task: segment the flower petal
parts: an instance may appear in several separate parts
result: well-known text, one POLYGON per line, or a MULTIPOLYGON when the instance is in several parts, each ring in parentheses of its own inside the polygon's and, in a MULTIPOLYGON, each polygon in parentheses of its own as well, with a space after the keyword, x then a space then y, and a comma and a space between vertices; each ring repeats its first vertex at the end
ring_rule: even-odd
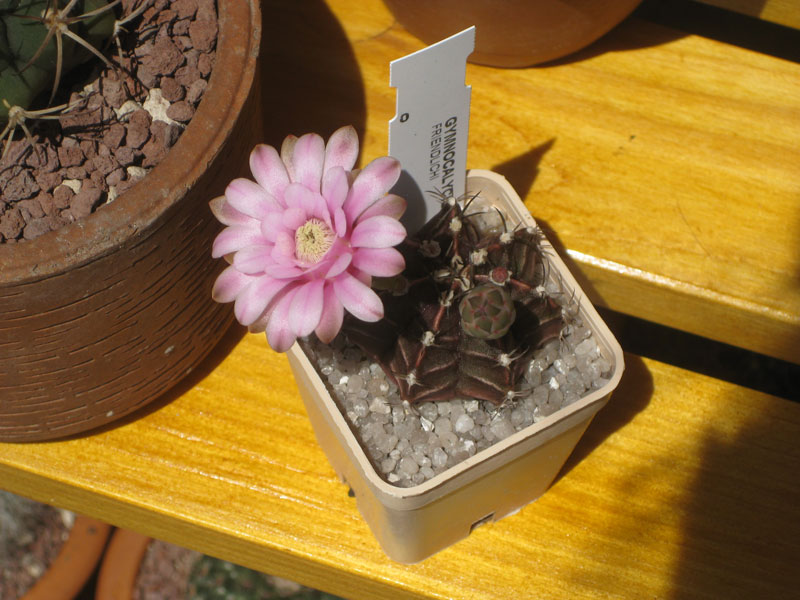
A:
POLYGON ((361 320, 368 322, 375 322, 381 319, 384 313, 381 300, 372 289, 347 272, 345 272, 333 281, 333 287, 337 298, 346 310, 361 320))
POLYGON ((337 208, 333 213, 333 229, 335 233, 339 238, 343 238, 345 236, 347 229, 347 221, 344 212, 341 208, 337 208))
POLYGON ((292 155, 292 163, 294 170, 292 180, 305 185, 308 189, 320 193, 325 153, 325 145, 323 139, 317 134, 310 133, 300 137, 295 144, 292 155))
POLYGON ((263 273, 265 268, 274 262, 271 255, 273 249, 272 245, 258 245, 254 246, 249 246, 241 249, 234 254, 233 261, 233 265, 240 271, 245 274, 252 275, 257 275, 263 273))
POLYGON ((242 225, 252 222, 252 218, 237 210, 232 207, 224 196, 220 196, 209 201, 209 206, 213 214, 222 224, 227 226, 242 225))
POLYGON ((361 220, 355 227, 352 232, 350 241, 352 246, 356 247, 375 248, 384 248, 394 246, 398 244, 404 240, 406 236, 406 231, 403 225, 397 220, 387 216, 376 216, 365 220, 361 220))
POLYGON ((298 140, 296 136, 292 135, 288 135, 284 140, 281 147, 280 154, 281 159, 287 171, 290 181, 296 181, 294 174, 295 172, 293 162, 294 149, 298 140))
POLYGON ((329 212, 333 213, 343 205, 347 197, 349 186, 346 173, 342 168, 337 166, 326 171, 323 177, 322 184, 322 195, 326 201, 329 212))
POLYGON ((320 320, 315 332, 320 341, 327 344, 331 342, 339 332, 343 323, 344 309, 341 303, 336 296, 332 285, 328 285, 324 287, 323 308, 320 320))
POLYGON ((404 198, 394 194, 387 194, 378 200, 365 210, 361 214, 358 219, 360 221, 376 216, 382 215, 391 217, 399 220, 406 210, 407 204, 404 198))
POLYGON ((386 195, 396 182, 401 172, 400 162, 389 156, 377 158, 364 167, 353 182, 344 205, 344 210, 351 225, 361 214, 365 210, 376 201, 386 195))
POLYGON ((225 196, 232 207, 248 216, 261 220, 267 217, 271 213, 281 209, 277 202, 266 190, 256 183, 243 178, 237 178, 230 182, 226 188, 225 192, 225 196))
POLYGON ((298 183, 292 183, 285 189, 285 197, 287 204, 290 208, 298 208, 302 210, 306 218, 315 217, 330 224, 330 215, 326 204, 320 193, 312 191, 303 185, 298 183))
POLYGON ((325 281, 321 278, 300 286, 294 297, 288 317, 290 326, 294 334, 300 337, 309 335, 318 325, 322 314, 323 304, 323 292, 325 281))
POLYGON ((347 252, 339 255, 330 265, 325 275, 326 278, 331 279, 336 277, 345 270, 351 264, 353 257, 352 252, 347 252))
POLYGON ((282 279, 295 278, 306 273, 303 269, 293 265, 279 264, 273 264, 266 267, 264 271, 265 275, 270 277, 282 279))
POLYGON ((220 232, 215 239, 212 245, 212 258, 218 258, 230 253, 237 251, 247 246, 262 244, 266 241, 261 234, 259 229, 248 225, 236 225, 238 226, 227 227, 220 232))
POLYGON ((234 305, 234 314, 236 318, 242 325, 249 326, 258 319, 278 292, 285 288, 291 281, 283 279, 274 279, 267 277, 260 277, 253 280, 250 284, 243 288, 236 298, 234 305))
POLYGON ((217 302, 222 303, 233 302, 242 289, 254 280, 252 276, 242 273, 232 266, 228 266, 217 278, 212 289, 212 299, 217 302))
POLYGON ((263 144, 259 144, 252 151, 249 158, 250 169, 257 183, 279 202, 282 197, 284 189, 290 182, 289 175, 284 164, 275 148, 271 146, 263 144))
MULTIPOLYGON (((293 232, 307 221, 307 216, 305 211, 302 207, 292 206, 286 209, 282 214, 279 221, 280 225, 285 229, 293 232)), ((305 189, 301 185, 300 189, 305 189)))
POLYGON ((352 126, 348 125, 336 130, 330 137, 327 143, 325 150, 324 170, 327 171, 335 167, 340 167, 346 171, 351 170, 355 164, 358 155, 359 145, 358 135, 356 131, 352 126))
POLYGON ((296 340, 296 336, 293 332, 289 323, 288 317, 297 288, 295 288, 286 293, 276 304, 270 315, 266 328, 266 334, 269 345, 275 352, 284 352, 290 348, 296 340))
POLYGON ((288 266, 294 264, 295 256, 295 242, 294 237, 285 231, 280 231, 276 237, 275 243, 271 250, 271 257, 275 264, 288 266))
POLYGON ((405 262, 401 253, 394 248, 359 248, 354 253, 352 262, 353 266, 364 272, 376 277, 391 277, 402 272, 405 267, 405 262))

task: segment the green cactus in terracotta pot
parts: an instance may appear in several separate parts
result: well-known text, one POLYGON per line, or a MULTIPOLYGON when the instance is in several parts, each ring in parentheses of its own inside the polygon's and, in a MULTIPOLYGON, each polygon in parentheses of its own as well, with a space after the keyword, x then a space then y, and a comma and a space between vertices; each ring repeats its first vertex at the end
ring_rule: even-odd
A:
POLYGON ((508 229, 504 226, 498 231, 486 231, 480 225, 481 211, 471 211, 471 198, 460 202, 451 198, 443 201, 442 210, 414 236, 409 238, 399 247, 406 261, 406 268, 401 276, 379 283, 379 294, 385 306, 385 317, 374 324, 347 318, 343 330, 348 338, 374 359, 397 385, 403 400, 414 403, 472 397, 499 405, 515 397, 518 383, 534 351, 546 342, 559 336, 564 326, 562 307, 544 291, 548 267, 543 253, 541 231, 533 228, 508 229))
POLYGON ((96 48, 103 48, 110 42, 115 32, 116 16, 113 9, 118 2, 108 3, 103 0, 72 0, 63 6, 54 0, 10 0, 9 5, 0 10, 0 94, 5 102, 0 110, 0 121, 8 118, 8 106, 19 106, 25 109, 31 109, 35 99, 49 87, 51 103, 63 75, 94 56, 109 62, 96 48))
POLYGON ((139 15, 151 3, 147 0, 121 22, 114 11, 121 0, 5 0, 5 5, 0 8, 0 126, 4 126, 0 140, 8 139, 4 152, 8 149, 16 128, 20 127, 32 144, 32 137, 26 123, 27 119, 54 118, 52 114, 67 109, 67 105, 52 106, 61 82, 69 71, 93 58, 112 66, 102 52, 122 30, 122 24, 139 15))

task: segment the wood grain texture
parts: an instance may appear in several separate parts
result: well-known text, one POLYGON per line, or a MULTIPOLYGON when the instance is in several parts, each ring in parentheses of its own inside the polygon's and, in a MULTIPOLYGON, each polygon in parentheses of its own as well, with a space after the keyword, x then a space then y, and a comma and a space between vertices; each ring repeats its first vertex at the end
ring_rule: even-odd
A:
POLYGON ((700 2, 741 13, 749 16, 756 17, 782 25, 794 28, 800 28, 800 7, 795 0, 699 0, 700 2))
MULTIPOLYGON (((468 65, 466 80, 473 87, 468 167, 491 168, 507 176, 554 241, 580 273, 593 300, 619 311, 794 362, 800 361, 800 113, 800 65, 696 36, 687 35, 631 18, 588 49, 567 61, 544 67, 508 70, 468 65)), ((331 0, 329 4, 349 38, 362 75, 367 109, 363 156, 370 158, 387 152, 387 121, 395 115, 395 91, 388 86, 390 61, 420 48, 421 43, 396 24, 380 1, 331 0)))
POLYGON ((800 409, 798 405, 630 355, 622 385, 589 428, 558 481, 542 498, 516 515, 478 529, 469 538, 418 565, 404 566, 386 559, 314 439, 285 358, 268 350, 263 335, 247 335, 232 348, 221 346, 184 393, 119 427, 91 436, 58 443, 0 444, 0 486, 11 490, 354 599, 442 598, 789 597, 800 583, 794 562, 800 550, 800 483, 795 475, 800 467, 800 409))

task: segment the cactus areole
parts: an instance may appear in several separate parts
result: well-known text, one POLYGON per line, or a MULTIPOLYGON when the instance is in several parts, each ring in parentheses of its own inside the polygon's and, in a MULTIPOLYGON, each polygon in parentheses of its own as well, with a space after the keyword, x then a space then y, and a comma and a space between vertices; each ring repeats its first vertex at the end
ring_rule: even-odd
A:
POLYGON ((345 318, 344 333, 376 361, 398 386, 402 398, 411 403, 466 398, 484 400, 499 405, 518 395, 517 386, 534 351, 544 343, 560 335, 564 325, 561 306, 543 291, 548 272, 539 229, 523 228, 483 233, 478 226, 478 211, 471 208, 471 198, 456 201, 442 199, 442 210, 416 234, 398 247, 405 257, 406 267, 401 276, 375 285, 384 304, 385 316, 379 321, 370 323, 345 318))

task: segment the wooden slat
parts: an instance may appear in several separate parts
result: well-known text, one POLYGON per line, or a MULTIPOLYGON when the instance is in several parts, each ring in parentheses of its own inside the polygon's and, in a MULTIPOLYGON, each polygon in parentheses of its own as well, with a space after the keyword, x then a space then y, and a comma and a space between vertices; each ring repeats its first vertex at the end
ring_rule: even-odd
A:
POLYGON ((316 443, 284 356, 269 351, 262 335, 247 335, 230 352, 224 347, 187 382, 188 391, 125 425, 91 436, 58 443, 0 444, 0 484, 3 488, 95 516, 110 522, 355 599, 446 598, 791 597, 800 582, 795 563, 800 551, 800 451, 800 405, 630 355, 621 387, 591 425, 559 481, 543 497, 514 516, 478 529, 470 538, 413 567, 396 564, 386 559, 316 443))
MULTIPOLYGON (((582 54, 553 66, 508 70, 468 65, 467 81, 473 88, 468 166, 495 169, 506 175, 583 276, 591 299, 621 312, 795 362, 800 361, 800 251, 800 145, 800 65, 631 19, 582 54)), ((342 123, 355 122, 364 134, 364 161, 387 152, 387 122, 395 113, 395 91, 389 87, 389 62, 423 46, 398 25, 380 0, 329 0, 330 12, 299 3, 280 11, 281 27, 268 32, 276 53, 265 62, 272 80, 264 108, 268 116, 266 139, 277 145, 285 134, 313 129, 330 131, 342 123), (293 44, 299 31, 320 31, 293 44)))
POLYGON ((703 3, 730 10, 746 15, 763 19, 775 23, 793 28, 800 29, 800 5, 794 0, 697 0, 703 3))

